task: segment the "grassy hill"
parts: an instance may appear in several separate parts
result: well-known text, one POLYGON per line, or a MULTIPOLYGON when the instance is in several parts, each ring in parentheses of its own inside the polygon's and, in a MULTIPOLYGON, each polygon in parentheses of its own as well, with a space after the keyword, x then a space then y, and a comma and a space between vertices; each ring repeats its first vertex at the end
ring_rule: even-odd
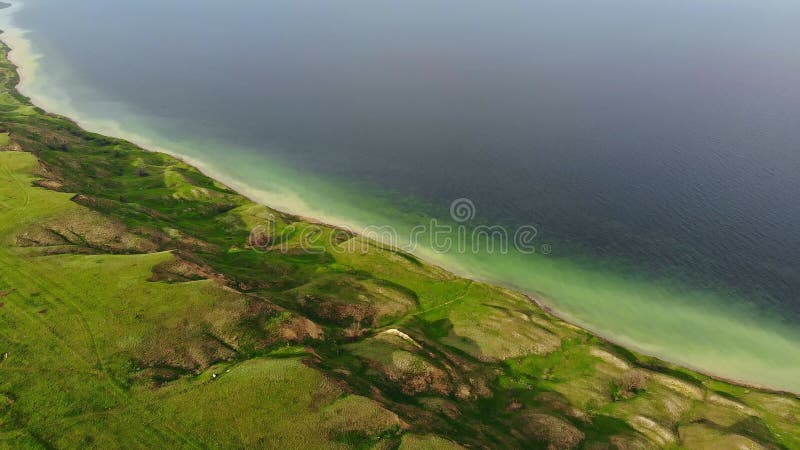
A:
POLYGON ((458 277, 405 254, 335 228, 308 222, 254 203, 169 155, 147 152, 126 141, 86 132, 66 118, 45 113, 15 91, 19 76, 0 46, 0 448, 379 448, 392 449, 499 448, 612 449, 667 448, 800 448, 800 398, 731 384, 616 347, 543 311, 521 294, 458 277))

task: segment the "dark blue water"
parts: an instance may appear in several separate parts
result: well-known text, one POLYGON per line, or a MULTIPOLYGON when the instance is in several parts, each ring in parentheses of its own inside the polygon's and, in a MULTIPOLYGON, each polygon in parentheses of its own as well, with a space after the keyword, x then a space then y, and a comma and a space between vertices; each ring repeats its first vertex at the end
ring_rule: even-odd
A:
POLYGON ((14 18, 44 57, 52 79, 69 87, 77 105, 118 104, 152 120, 153 131, 175 140, 224 142, 218 153, 246 147, 313 176, 327 177, 341 184, 369 188, 372 195, 412 214, 446 216, 451 200, 467 196, 478 206, 480 221, 513 225, 534 224, 554 251, 551 257, 590 267, 603 260, 620 273, 663 280, 752 301, 759 311, 776 312, 791 325, 800 317, 800 60, 800 2, 789 0, 628 0, 424 1, 348 0, 342 1, 28 0, 14 18))

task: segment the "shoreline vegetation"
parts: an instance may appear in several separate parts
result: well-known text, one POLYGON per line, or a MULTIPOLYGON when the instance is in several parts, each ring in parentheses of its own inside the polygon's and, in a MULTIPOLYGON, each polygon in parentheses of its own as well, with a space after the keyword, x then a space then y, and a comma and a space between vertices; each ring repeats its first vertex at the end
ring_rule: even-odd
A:
POLYGON ((734 384, 630 351, 564 321, 534 299, 506 289, 459 277, 419 259, 349 233, 335 236, 341 229, 258 205, 173 156, 145 150, 123 140, 88 132, 67 118, 44 112, 15 90, 20 78, 3 42, 0 46, 0 331, 0 445, 42 447, 175 447, 392 448, 717 448, 800 448, 800 400, 797 395, 734 384), (299 240, 311 226, 319 229, 311 239, 326 251, 309 255, 299 240), (253 236, 252 230, 268 222, 270 231, 253 236), (359 252, 340 251, 355 242, 359 252))

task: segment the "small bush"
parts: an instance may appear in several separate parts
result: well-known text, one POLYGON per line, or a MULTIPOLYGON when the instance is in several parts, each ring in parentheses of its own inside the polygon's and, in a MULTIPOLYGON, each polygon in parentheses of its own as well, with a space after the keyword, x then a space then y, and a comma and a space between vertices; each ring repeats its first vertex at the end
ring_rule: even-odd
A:
POLYGON ((639 393, 646 390, 649 379, 645 371, 638 370, 630 370, 624 374, 617 380, 611 382, 610 390, 612 400, 617 401, 634 397, 639 393))

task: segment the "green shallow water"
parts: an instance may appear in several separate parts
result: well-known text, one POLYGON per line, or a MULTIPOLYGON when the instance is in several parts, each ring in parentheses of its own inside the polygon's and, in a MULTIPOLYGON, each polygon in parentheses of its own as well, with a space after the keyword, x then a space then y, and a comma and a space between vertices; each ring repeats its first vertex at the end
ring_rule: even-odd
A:
MULTIPOLYGON (((553 246, 551 255, 510 253, 462 252, 438 253, 424 238, 414 252, 424 258, 461 274, 519 289, 536 297, 567 319, 621 344, 664 359, 723 377, 800 393, 800 331, 786 324, 779 316, 755 307, 746 299, 720 289, 700 290, 668 276, 653 276, 608 259, 566 257, 567 252, 559 252, 559 242, 540 242, 553 246)), ((22 91, 45 109, 70 116, 90 130, 129 139, 147 148, 164 151, 180 156, 253 199, 279 209, 359 230, 376 225, 390 225, 396 229, 401 246, 416 225, 429 223, 434 208, 427 208, 424 202, 396 193, 382 191, 378 186, 302 171, 256 150, 188 135, 175 136, 182 127, 167 120, 139 114, 127 105, 113 102, 81 104, 67 84, 36 59, 36 51, 22 32, 6 23, 0 25, 8 31, 4 38, 13 49, 12 59, 20 66, 23 79, 22 91)))

